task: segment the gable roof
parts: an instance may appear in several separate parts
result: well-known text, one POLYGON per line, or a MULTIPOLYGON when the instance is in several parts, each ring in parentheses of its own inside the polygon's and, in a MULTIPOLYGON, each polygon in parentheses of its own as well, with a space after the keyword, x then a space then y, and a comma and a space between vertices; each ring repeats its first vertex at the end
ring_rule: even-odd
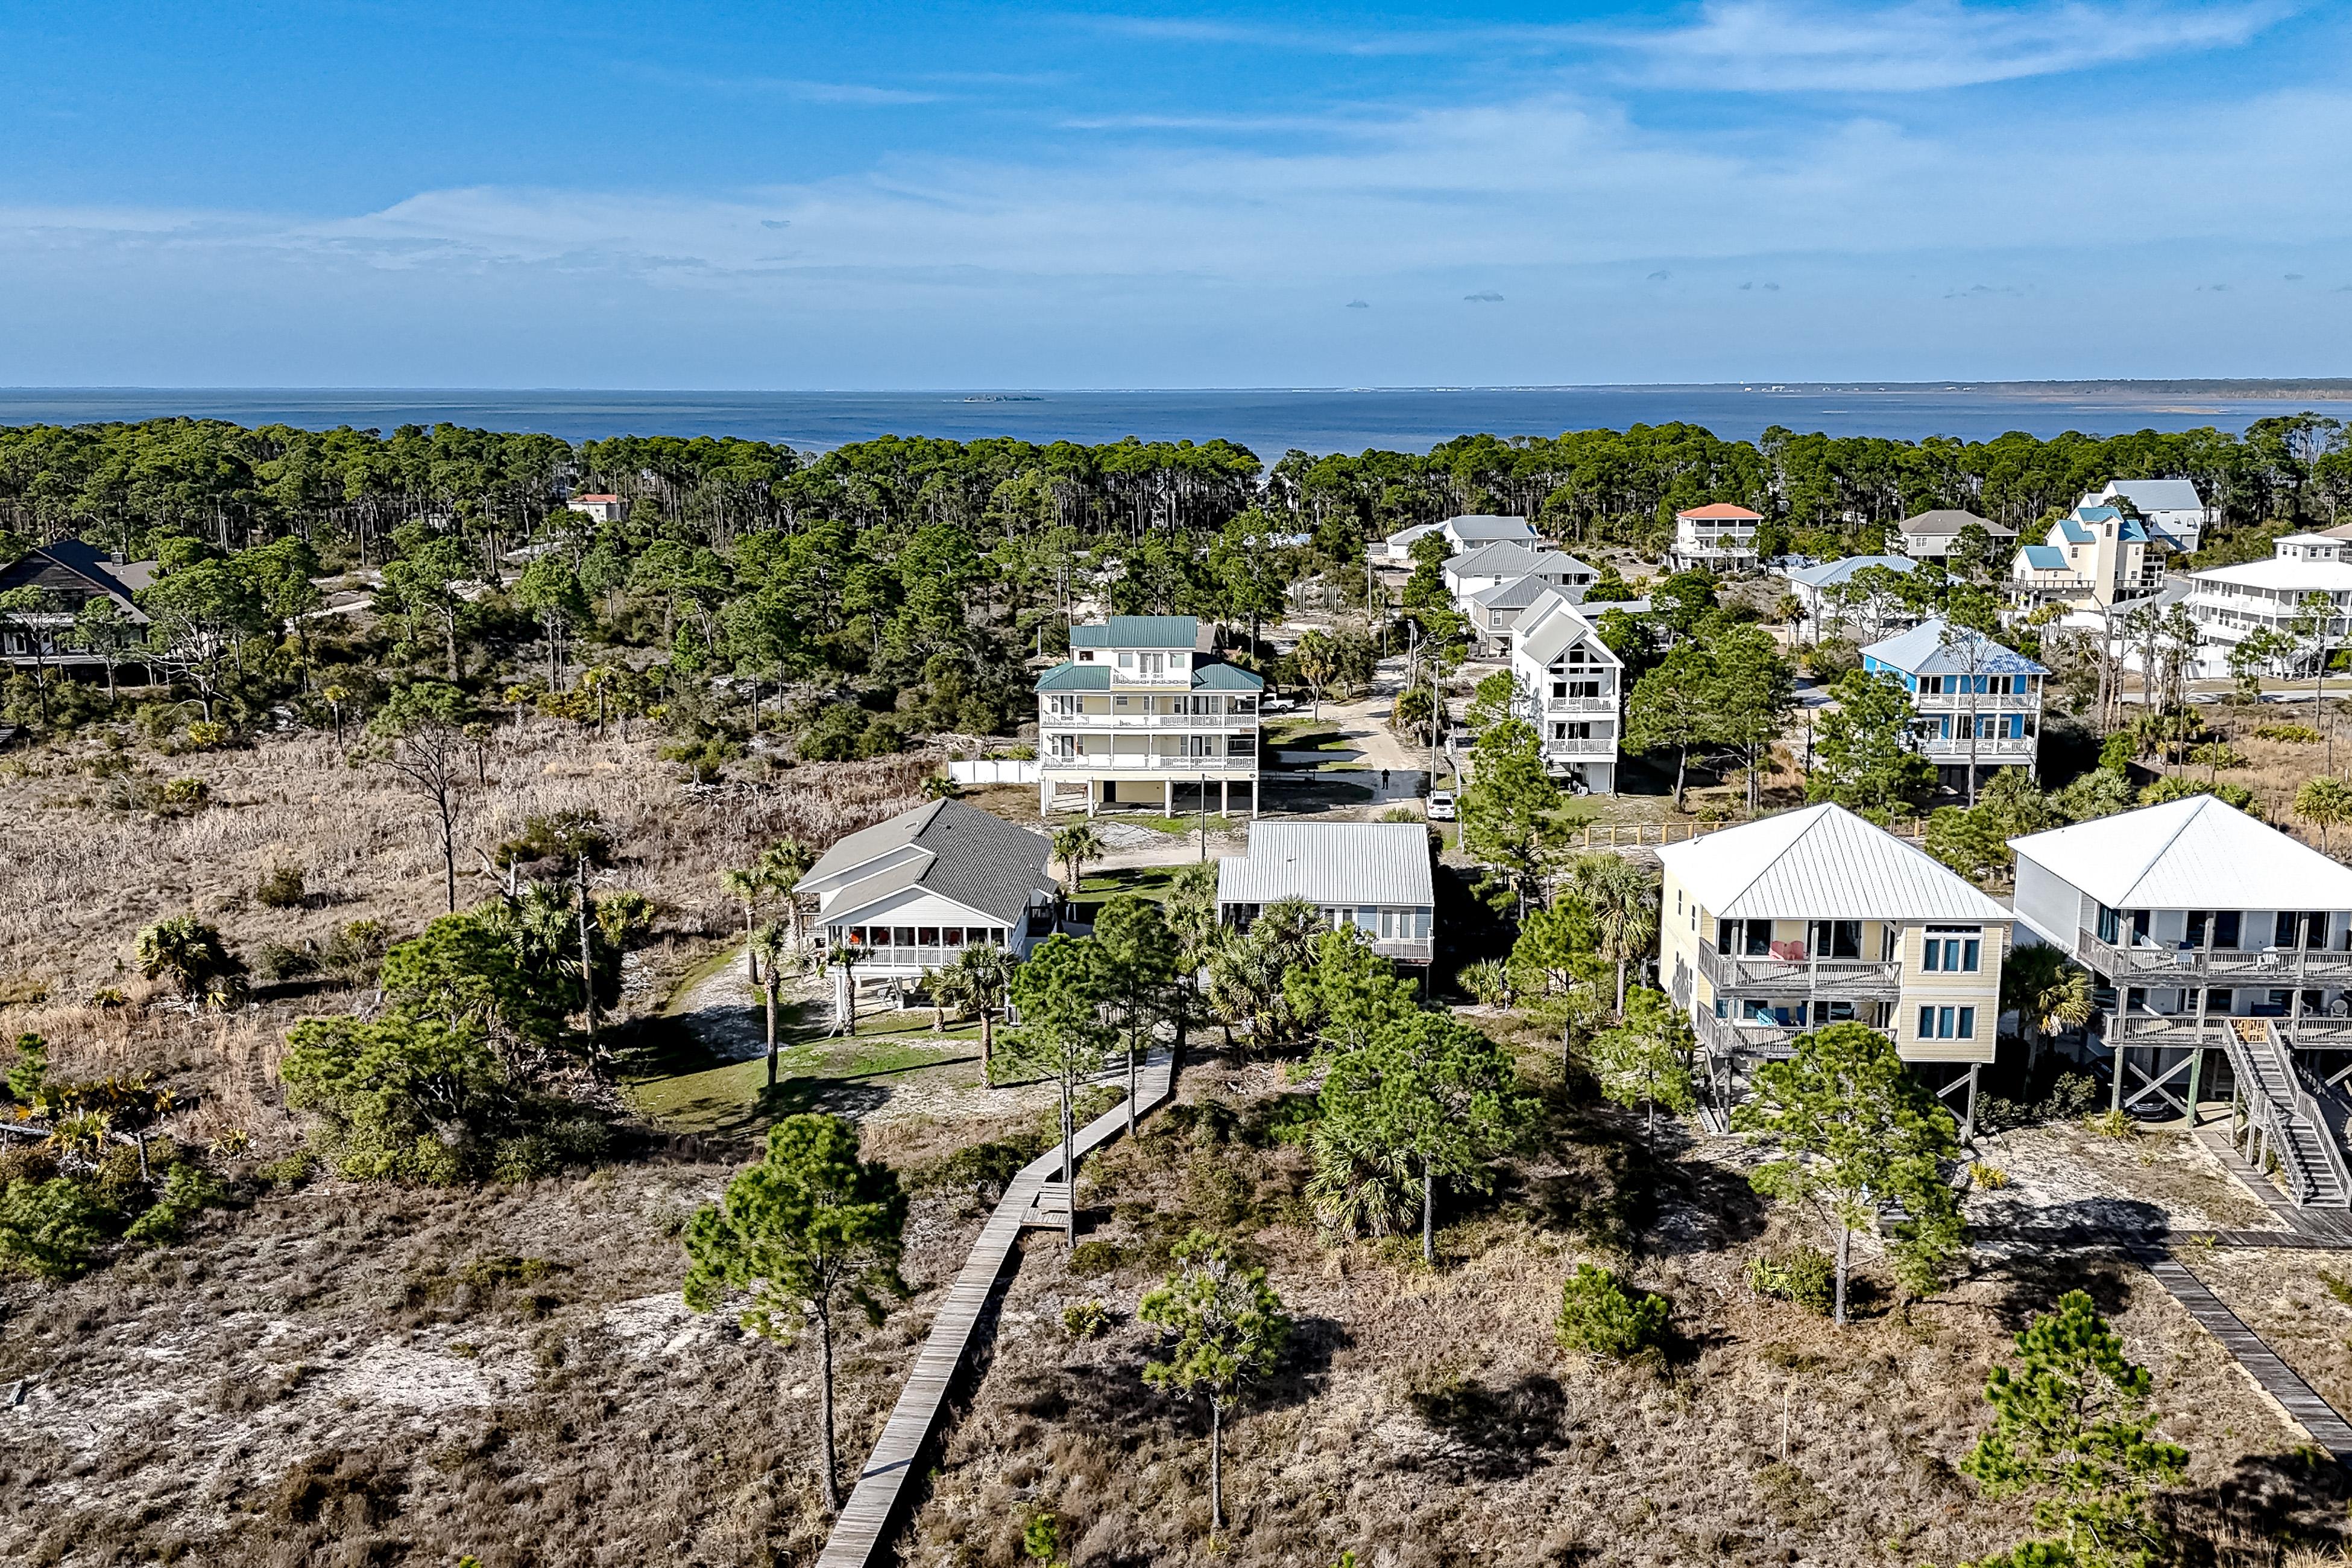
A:
MULTIPOLYGON (((2352 870, 2210 795, 2197 795, 2009 841, 2018 852, 2111 908, 2318 909, 2352 910, 2352 870)), ((2070 943, 2074 932, 2044 934, 2070 943)))
POLYGON ((1599 638, 1591 622, 1559 590, 1553 589, 1532 603, 1511 628, 1512 644, 1515 653, 1522 653, 1539 665, 1548 666, 1579 642, 1587 642, 1606 666, 1622 666, 1622 662, 1599 638))
POLYGON ((1103 622, 1074 626, 1069 632, 1072 647, 1130 649, 1192 649, 1197 647, 1200 632, 1199 621, 1193 616, 1134 616, 1112 615, 1103 622))
MULTIPOLYGON (((2088 544, 2095 541, 2096 536, 2081 519, 2090 515, 2086 513, 2061 518, 2058 525, 2063 538, 2071 544, 2088 544)), ((2105 508, 2098 508, 2099 511, 2107 511, 2110 517, 2116 515, 2105 508)), ((2099 520, 2095 516, 2089 520, 2099 520)))
POLYGON ((1791 570, 1786 573, 1788 580, 1819 589, 1842 585, 1864 568, 1879 566, 1905 575, 1916 570, 1918 564, 1908 557, 1886 555, 1849 556, 1836 560, 1791 570))
POLYGON ((1377 904, 1414 906, 1434 904, 1428 832, 1421 823, 1323 823, 1262 821, 1251 826, 1247 854, 1219 861, 1218 898, 1221 904, 1264 904, 1292 897, 1324 905, 1377 904))
POLYGON ((944 800, 925 804, 835 842, 803 878, 802 885, 814 893, 839 889, 839 910, 851 913, 891 894, 917 886, 1011 924, 1017 922, 1034 893, 1055 886, 1045 872, 1052 848, 1045 838, 958 801, 944 800))
POLYGON ((1995 538, 2014 537, 2015 529, 1963 509, 1938 508, 1926 511, 1905 519, 1897 525, 1897 532, 1910 537, 1934 537, 1955 536, 1964 528, 1972 525, 1983 528, 1995 538))
POLYGON ((1964 646, 1973 643, 1976 651, 1973 667, 1969 658, 1958 656, 1945 645, 1949 622, 1937 615, 1905 632, 1863 648, 1862 656, 1911 674, 2047 674, 2046 667, 1971 629, 1951 629, 1964 646))
POLYGON ((2112 481, 2104 493, 2124 497, 2143 513, 2162 510, 2180 510, 2203 511, 2204 504, 2192 480, 2177 479, 2138 479, 2112 481))
POLYGON ((1761 522, 1761 515, 1738 506, 1727 503, 1713 503, 1678 512, 1676 516, 1677 519, 1688 518, 1697 520, 1742 520, 1761 522))
POLYGON ((77 538, 68 538, 31 548, 5 569, 13 576, 28 579, 47 565, 66 570, 100 591, 120 601, 130 616, 142 623, 146 619, 131 601, 131 595, 153 584, 157 565, 156 561, 118 562, 110 554, 77 538))
POLYGON ((1464 514, 1446 519, 1437 526, 1463 543, 1525 540, 1539 537, 1531 522, 1524 517, 1490 514, 1464 514))
POLYGON ((1497 541, 1455 556, 1444 563, 1444 569, 1458 577, 1467 576, 1512 578, 1538 573, 1596 576, 1595 569, 1573 557, 1559 551, 1532 549, 1513 541, 1497 541))
POLYGON ((1661 861, 1706 912, 1717 918, 1792 918, 2009 921, 2011 913, 1930 856, 1832 802, 1795 810, 1658 850, 1661 861))
POLYGON ((1547 593, 1555 591, 1554 585, 1538 576, 1528 575, 1497 582, 1470 596, 1472 602, 1490 611, 1525 609, 1547 593))

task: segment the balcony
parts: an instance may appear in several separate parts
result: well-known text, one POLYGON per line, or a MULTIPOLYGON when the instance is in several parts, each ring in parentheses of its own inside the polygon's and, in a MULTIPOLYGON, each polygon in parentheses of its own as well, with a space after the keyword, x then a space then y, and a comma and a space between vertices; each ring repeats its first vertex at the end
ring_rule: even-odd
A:
POLYGON ((2145 1009, 2106 1009, 2098 1014, 2100 1038, 2112 1047, 2119 1043, 2133 1048, 2184 1049, 2200 1044, 2214 1048, 2225 1043, 2221 1031, 2240 1023, 2273 1022, 2293 1048, 2339 1050, 2352 1046, 2352 1018, 2307 1014, 2298 1019, 2277 1014, 2210 1016, 2200 1024, 2194 1012, 2159 1013, 2145 1009))
POLYGON ((1040 730, 1181 730, 1255 728, 1259 721, 1255 712, 1216 714, 1123 713, 1059 713, 1049 709, 1040 712, 1040 730))
POLYGON ((1593 757, 1614 756, 1618 747, 1617 737, 1547 737, 1541 741, 1541 752, 1548 757, 1593 757))
POLYGON ((1902 966, 1899 960, 1870 961, 1850 959, 1725 955, 1712 943, 1700 943, 1699 967, 1718 995, 1741 994, 1828 999, 1897 999, 1901 990, 1902 966))
POLYGON ((1061 757, 1048 755, 1041 758, 1041 767, 1047 772, 1092 774, 1121 773, 1228 774, 1255 776, 1258 766, 1257 756, 1192 756, 1133 753, 1097 753, 1061 757))
POLYGON ((1613 694, 1596 696, 1573 696, 1545 699, 1541 710, 1548 715, 1587 714, 1616 714, 1620 699, 1613 694))
POLYGON ((1965 737, 1927 737, 1917 740, 1920 754, 1935 761, 1965 765, 1972 760, 1978 764, 2033 761, 2037 755, 2038 737, 1979 737, 1972 742, 1965 737))
POLYGON ((2248 950, 2114 943, 2102 939, 2086 930, 2078 930, 2076 955, 2082 962, 2116 984, 2162 987, 2188 985, 2293 987, 2312 983, 2339 987, 2352 984, 2352 952, 2320 948, 2273 947, 2248 950))
POLYGON ((2001 693, 1968 694, 1947 692, 1937 693, 1918 692, 1912 694, 1912 705, 1916 711, 1944 713, 1975 713, 1987 716, 1999 712, 2039 712, 2042 705, 2041 693, 2037 690, 2029 694, 2001 693))

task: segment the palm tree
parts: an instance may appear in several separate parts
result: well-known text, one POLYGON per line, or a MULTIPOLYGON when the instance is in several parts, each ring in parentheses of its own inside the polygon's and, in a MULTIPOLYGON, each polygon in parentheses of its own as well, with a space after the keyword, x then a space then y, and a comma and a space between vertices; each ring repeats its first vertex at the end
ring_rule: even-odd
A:
POLYGON ((765 1030, 768 1087, 773 1088, 777 1082, 779 1058, 778 1023, 781 968, 790 949, 787 934, 773 923, 761 926, 753 935, 751 945, 767 959, 763 983, 765 1008, 765 1030))
POLYGON ((934 997, 978 1017, 981 1024, 984 1086, 992 1086, 993 1021, 995 1011, 1003 1007, 1009 991, 1013 964, 1004 950, 989 943, 964 947, 953 963, 926 977, 934 997))
POLYGON ((2332 827, 2352 821, 2352 783, 2339 777, 2326 774, 2307 780, 2299 789, 2292 804, 2294 813, 2321 830, 2323 852, 2329 852, 2329 831, 2332 827))
POLYGON ((798 840, 788 837, 778 841, 761 853, 757 866, 764 889, 784 900, 789 936, 795 949, 802 943, 801 911, 796 895, 797 885, 818 858, 798 840))
POLYGON ((2042 1034, 2088 1023, 2092 1013, 2088 972, 2074 965, 2060 948, 2036 944, 2015 947, 2004 963, 2001 981, 2002 1005, 2018 1012, 2021 1031, 2029 1048, 2027 1069, 2031 1072, 2042 1034))
POLYGON ((1659 928, 1658 887, 1636 864, 1615 855, 1587 855, 1577 863, 1572 875, 1572 894, 1585 904, 1593 920, 1601 956, 1616 967, 1614 1012, 1623 1018, 1629 964, 1645 955, 1659 928))
POLYGON ((1457 982, 1481 1004, 1507 1008, 1511 1003, 1513 991, 1510 973, 1507 964, 1488 958, 1465 966, 1456 974, 1457 982))
POLYGON ((757 919, 757 903, 763 885, 758 868, 727 868, 720 874, 722 889, 741 903, 745 922, 747 967, 749 978, 755 987, 761 982, 754 934, 757 919))
POLYGON ((1075 899, 1081 891, 1083 869, 1087 862, 1098 857, 1103 852, 1103 842, 1089 823, 1078 822, 1056 831, 1053 841, 1053 854, 1064 862, 1068 879, 1069 896, 1075 899))
POLYGON ((844 1015, 838 1025, 839 1033, 854 1038, 856 1025, 856 1004, 855 967, 866 956, 862 946, 845 940, 830 948, 824 960, 828 967, 837 967, 843 971, 842 981, 845 998, 844 1015))

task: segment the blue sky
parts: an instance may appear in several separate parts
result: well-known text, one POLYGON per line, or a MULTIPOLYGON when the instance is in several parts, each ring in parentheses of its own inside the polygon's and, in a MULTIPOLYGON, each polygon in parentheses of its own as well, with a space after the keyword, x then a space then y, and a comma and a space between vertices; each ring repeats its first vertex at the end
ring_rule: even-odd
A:
POLYGON ((0 384, 549 386, 689 388, 1552 384, 1632 381, 2352 374, 2352 14, 2294 0, 1837 3, 1793 0, 1538 7, 469 4, 0 4, 11 85, 0 100, 0 384))

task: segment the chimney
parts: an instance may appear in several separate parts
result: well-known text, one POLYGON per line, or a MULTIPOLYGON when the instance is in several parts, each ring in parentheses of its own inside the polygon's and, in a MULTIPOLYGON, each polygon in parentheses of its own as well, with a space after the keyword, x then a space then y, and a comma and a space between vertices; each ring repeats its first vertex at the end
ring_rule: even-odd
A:
POLYGON ((111 564, 119 567, 126 564, 125 557, 123 551, 120 549, 116 549, 110 552, 110 558, 111 564))

